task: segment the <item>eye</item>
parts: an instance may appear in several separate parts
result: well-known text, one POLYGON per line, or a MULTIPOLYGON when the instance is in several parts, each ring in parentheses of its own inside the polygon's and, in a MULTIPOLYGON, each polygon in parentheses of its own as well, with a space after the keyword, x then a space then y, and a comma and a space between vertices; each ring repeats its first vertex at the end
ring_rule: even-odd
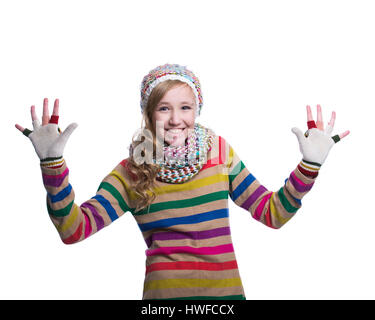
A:
POLYGON ((158 109, 160 111, 165 111, 163 110, 168 108, 166 106, 163 106, 158 109))
POLYGON ((186 110, 191 109, 191 107, 189 106, 184 106, 181 108, 188 108, 183 110, 186 110))

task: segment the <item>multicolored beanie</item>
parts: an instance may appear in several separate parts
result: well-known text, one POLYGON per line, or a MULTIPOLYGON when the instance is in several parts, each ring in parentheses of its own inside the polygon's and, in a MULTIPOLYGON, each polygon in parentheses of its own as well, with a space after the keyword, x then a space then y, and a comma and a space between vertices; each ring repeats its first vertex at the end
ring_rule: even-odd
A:
POLYGON ((203 100, 202 96, 200 83, 198 79, 193 72, 187 69, 186 66, 182 66, 177 64, 164 64, 153 69, 144 77, 141 86, 141 108, 142 114, 146 107, 148 99, 152 91, 156 86, 158 84, 164 81, 169 79, 174 80, 179 80, 184 82, 188 84, 192 89, 195 95, 197 109, 196 116, 200 115, 201 109, 203 104, 203 100))

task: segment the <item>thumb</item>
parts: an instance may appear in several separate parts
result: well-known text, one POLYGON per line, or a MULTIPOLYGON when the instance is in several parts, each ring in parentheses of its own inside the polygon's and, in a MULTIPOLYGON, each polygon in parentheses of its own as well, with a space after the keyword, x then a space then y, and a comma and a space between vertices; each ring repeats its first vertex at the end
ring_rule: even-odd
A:
POLYGON ((58 141, 64 145, 65 145, 67 141, 72 133, 77 127, 79 125, 76 123, 71 123, 61 134, 58 139, 60 140, 58 141))
POLYGON ((300 145, 302 145, 304 143, 305 137, 304 135, 300 129, 296 127, 293 127, 291 130, 296 136, 298 140, 300 145))

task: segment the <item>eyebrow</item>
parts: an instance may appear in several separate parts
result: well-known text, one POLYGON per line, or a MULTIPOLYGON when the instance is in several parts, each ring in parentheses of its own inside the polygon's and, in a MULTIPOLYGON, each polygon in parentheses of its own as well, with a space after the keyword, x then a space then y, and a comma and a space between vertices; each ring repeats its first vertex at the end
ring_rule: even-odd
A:
MULTIPOLYGON (((191 101, 182 101, 181 104, 192 104, 195 102, 191 101)), ((158 105, 165 104, 169 105, 171 104, 165 101, 162 101, 158 103, 158 105)))

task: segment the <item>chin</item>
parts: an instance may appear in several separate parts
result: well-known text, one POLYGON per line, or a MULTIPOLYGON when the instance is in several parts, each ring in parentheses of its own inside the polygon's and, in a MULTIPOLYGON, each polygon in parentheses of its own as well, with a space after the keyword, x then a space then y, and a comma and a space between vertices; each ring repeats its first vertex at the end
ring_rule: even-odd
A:
POLYGON ((170 145, 177 146, 181 146, 185 145, 187 138, 188 137, 182 137, 184 138, 179 138, 175 140, 170 139, 166 140, 165 138, 165 142, 166 142, 170 145))

